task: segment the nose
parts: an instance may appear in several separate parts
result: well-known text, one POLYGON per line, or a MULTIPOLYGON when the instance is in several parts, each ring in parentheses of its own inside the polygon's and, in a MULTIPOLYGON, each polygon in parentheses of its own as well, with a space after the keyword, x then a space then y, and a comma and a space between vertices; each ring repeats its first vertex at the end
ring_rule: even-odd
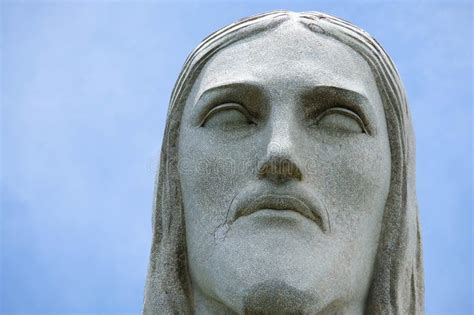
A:
POLYGON ((286 182, 290 180, 295 180, 300 181, 302 178, 302 174, 300 170, 297 166, 292 160, 278 156, 273 158, 268 159, 263 163, 259 166, 258 177, 261 179, 266 179, 278 184, 286 182))
POLYGON ((258 166, 258 178, 268 180, 278 184, 284 183, 291 180, 300 181, 302 180, 302 173, 297 164, 295 145, 296 144, 291 137, 292 133, 290 130, 296 126, 291 126, 291 122, 288 116, 285 117, 282 117, 272 126, 271 135, 266 148, 266 153, 263 159, 258 166))

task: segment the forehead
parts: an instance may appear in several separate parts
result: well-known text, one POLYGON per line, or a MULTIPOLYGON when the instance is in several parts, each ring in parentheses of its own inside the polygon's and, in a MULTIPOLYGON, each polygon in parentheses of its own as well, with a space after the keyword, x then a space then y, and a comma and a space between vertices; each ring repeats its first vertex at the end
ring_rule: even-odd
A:
POLYGON ((192 94, 199 95, 204 91, 216 85, 223 85, 234 82, 254 82, 269 88, 274 87, 281 90, 281 85, 290 82, 294 85, 320 86, 318 85, 334 86, 356 91, 370 98, 378 97, 378 92, 372 72, 366 61, 353 49, 331 37, 310 31, 297 21, 290 20, 273 29, 260 33, 239 41, 221 50, 208 61, 195 82, 192 94))

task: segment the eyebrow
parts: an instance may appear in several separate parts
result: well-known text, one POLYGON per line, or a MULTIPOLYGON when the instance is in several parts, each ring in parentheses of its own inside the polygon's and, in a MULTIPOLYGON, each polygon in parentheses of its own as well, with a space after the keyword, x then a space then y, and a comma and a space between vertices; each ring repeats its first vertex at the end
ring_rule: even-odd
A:
POLYGON ((368 98, 364 93, 360 92, 350 89, 336 86, 328 85, 318 85, 320 86, 315 86, 309 90, 313 92, 320 93, 332 94, 336 95, 339 94, 342 96, 351 98, 355 100, 362 101, 366 103, 370 103, 368 98))
MULTIPOLYGON (((230 82, 221 84, 208 88, 201 92, 197 98, 195 105, 199 103, 204 98, 222 92, 231 92, 233 91, 239 93, 246 92, 257 93, 261 94, 263 92, 264 88, 262 84, 256 81, 245 80, 247 81, 230 82)), ((309 94, 315 94, 319 96, 326 95, 343 97, 352 100, 369 105, 370 103, 369 98, 363 93, 351 89, 329 85, 316 85, 302 88, 306 91, 302 94, 308 95, 309 94)))
POLYGON ((259 83, 255 81, 251 80, 245 80, 247 81, 242 81, 223 83, 206 89, 200 93, 194 105, 201 103, 202 101, 206 99, 217 95, 221 95, 225 93, 236 93, 234 97, 236 97, 240 94, 263 95, 263 86, 259 83))

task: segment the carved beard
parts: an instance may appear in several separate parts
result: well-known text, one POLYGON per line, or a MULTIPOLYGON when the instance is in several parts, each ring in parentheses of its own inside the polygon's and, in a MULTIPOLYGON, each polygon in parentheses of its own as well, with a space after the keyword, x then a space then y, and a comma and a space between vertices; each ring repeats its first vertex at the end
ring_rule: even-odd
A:
POLYGON ((307 313, 306 311, 309 305, 315 305, 314 300, 310 295, 295 288, 280 280, 269 280, 255 285, 247 291, 244 295, 243 305, 244 313, 248 315, 302 315, 307 313))

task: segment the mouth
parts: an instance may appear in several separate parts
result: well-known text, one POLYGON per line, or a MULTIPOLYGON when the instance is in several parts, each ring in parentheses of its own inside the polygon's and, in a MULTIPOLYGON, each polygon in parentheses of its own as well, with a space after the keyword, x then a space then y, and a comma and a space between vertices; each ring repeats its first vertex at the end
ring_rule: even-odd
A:
POLYGON ((295 196, 268 194, 267 195, 263 195, 239 207, 235 214, 235 219, 242 217, 251 215, 259 211, 266 210, 283 211, 281 212, 293 211, 310 220, 317 224, 323 231, 327 231, 323 220, 320 210, 313 207, 307 202, 302 199, 295 196))

